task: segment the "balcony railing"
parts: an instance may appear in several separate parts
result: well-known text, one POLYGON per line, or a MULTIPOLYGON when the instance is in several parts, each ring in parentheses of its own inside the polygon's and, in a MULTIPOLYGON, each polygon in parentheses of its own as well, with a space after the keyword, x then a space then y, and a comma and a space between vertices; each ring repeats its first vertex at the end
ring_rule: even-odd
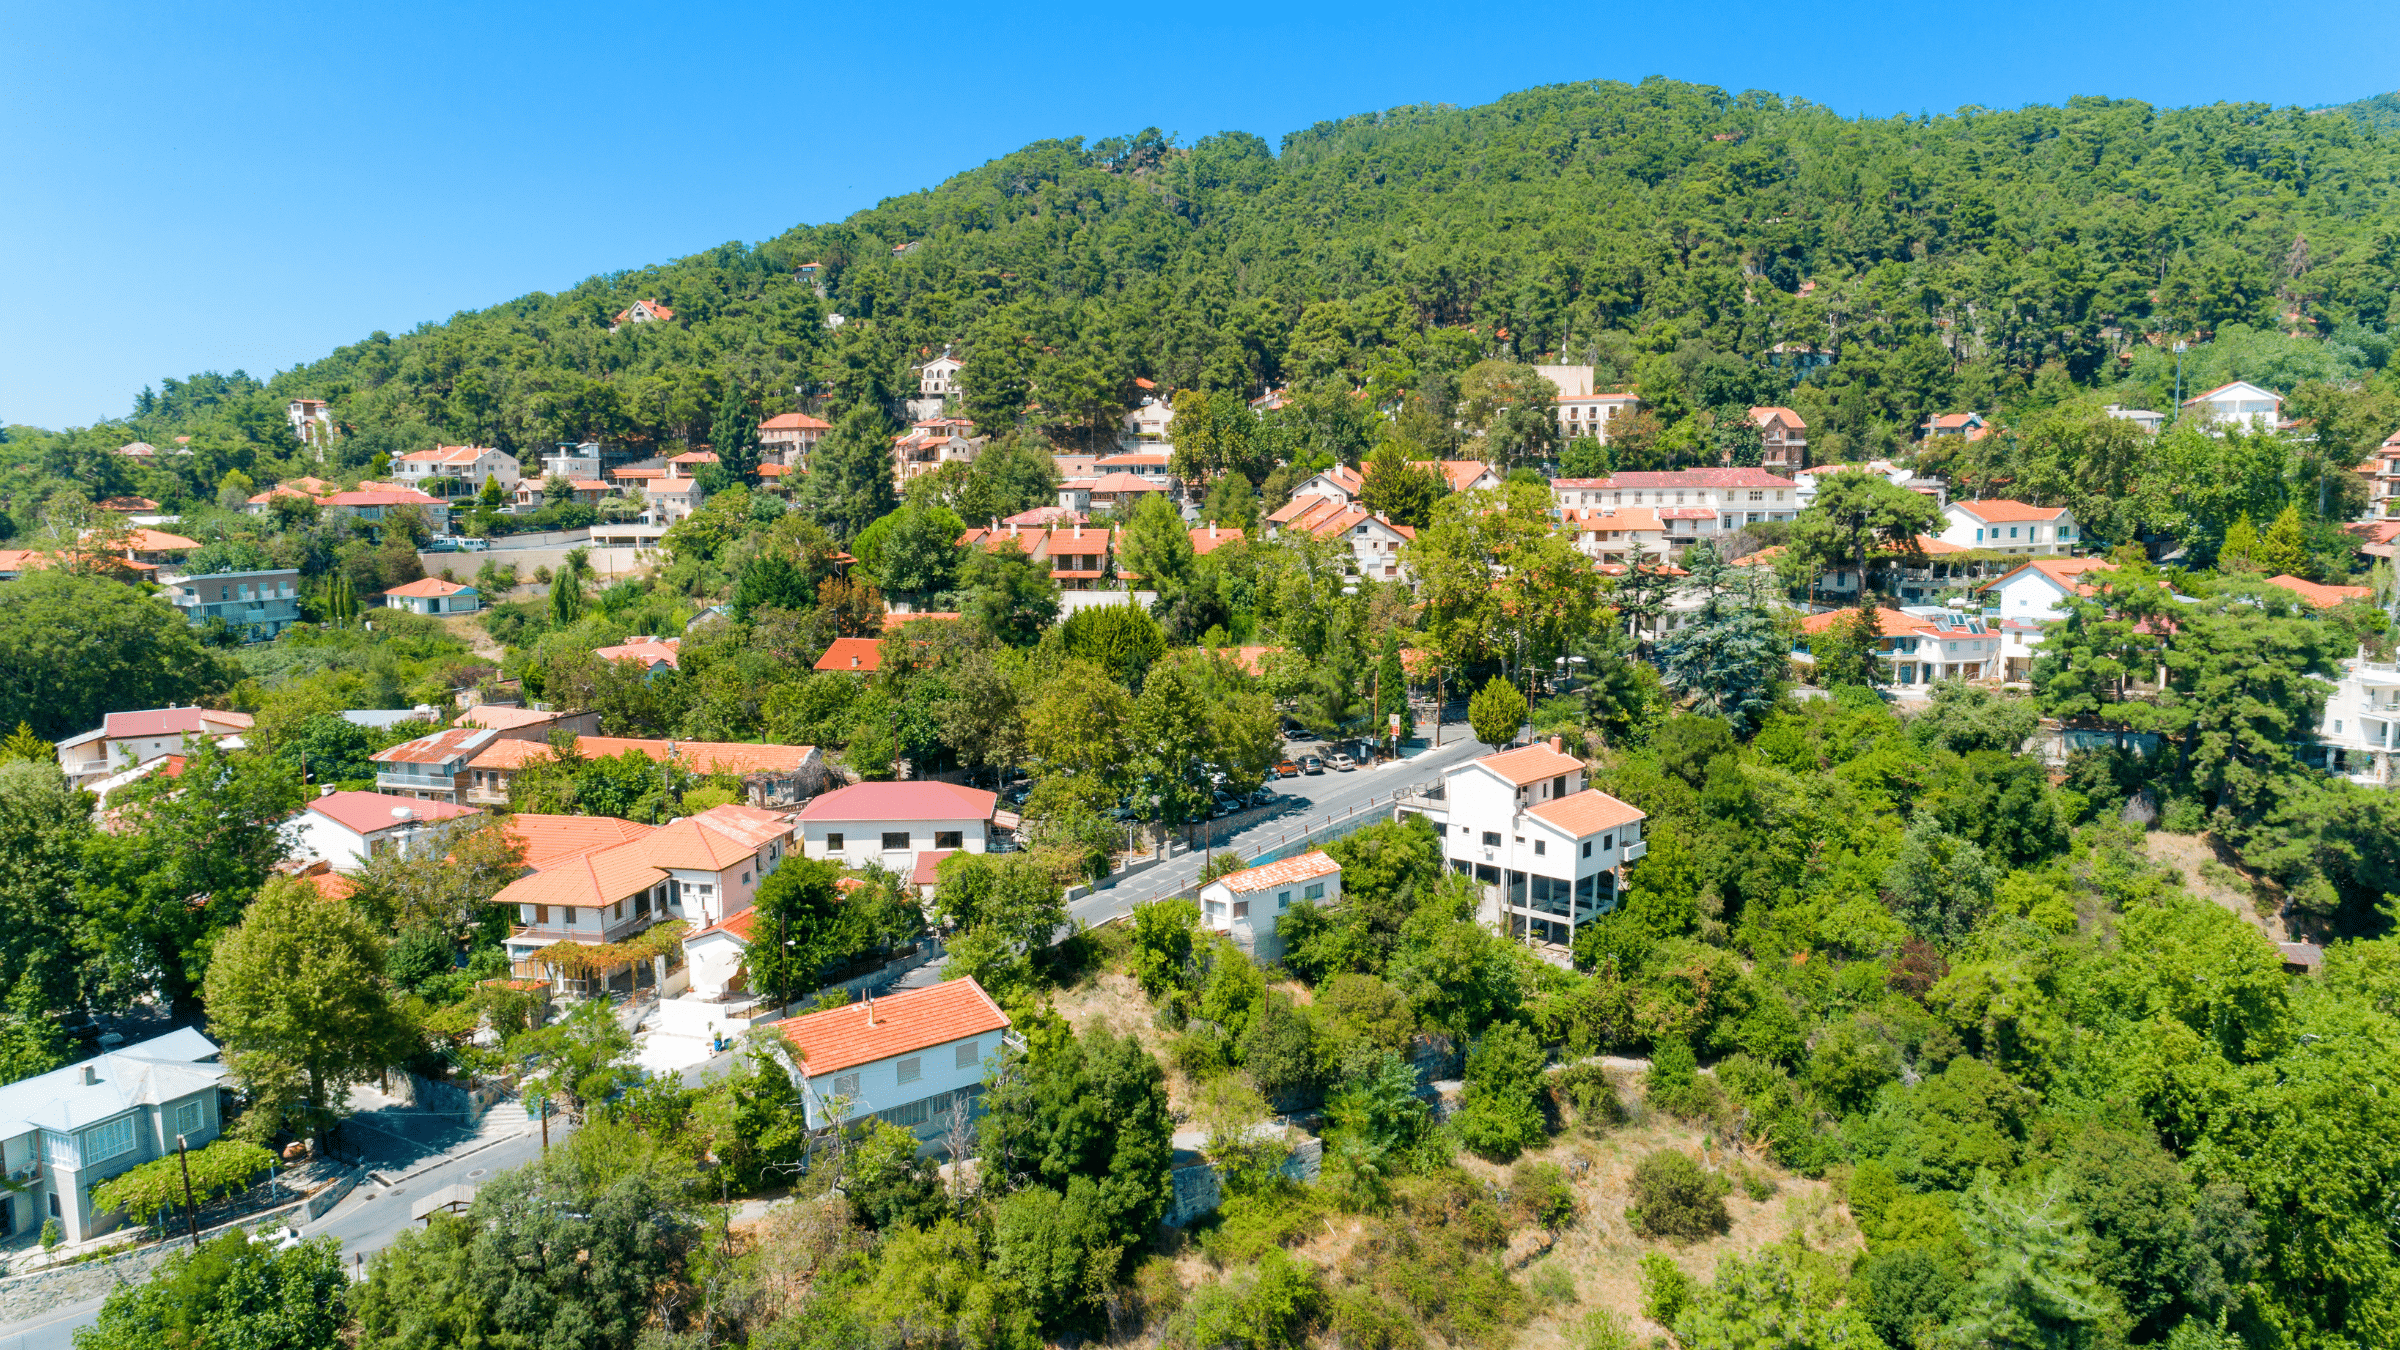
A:
POLYGON ((1647 852, 1647 839, 1641 839, 1624 846, 1622 850, 1622 861, 1629 864, 1645 857, 1647 852))

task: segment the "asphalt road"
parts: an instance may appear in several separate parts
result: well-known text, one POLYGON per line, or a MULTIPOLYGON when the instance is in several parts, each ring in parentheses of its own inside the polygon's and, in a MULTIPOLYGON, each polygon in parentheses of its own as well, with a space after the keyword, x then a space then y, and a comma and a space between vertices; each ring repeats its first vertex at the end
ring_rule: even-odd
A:
MULTIPOLYGON (((1411 756, 1368 768, 1275 780, 1269 786, 1285 799, 1261 817, 1250 814, 1211 823, 1211 845, 1249 858, 1293 840, 1305 830, 1319 835, 1364 816, 1389 818, 1393 794, 1439 780, 1443 770, 1491 751, 1476 741, 1464 722, 1444 724, 1440 749, 1417 748, 1411 756)), ((1134 904, 1181 891, 1193 882, 1211 850, 1197 847, 1144 870, 1113 876, 1090 895, 1069 904, 1070 917, 1092 925, 1128 912, 1134 904)), ((1323 752, 1321 742, 1295 742, 1288 748, 1296 754, 1323 752)))
MULTIPOLYGON (((343 1259, 353 1267, 390 1244, 401 1231, 411 1226, 409 1212, 412 1200, 454 1183, 478 1184, 499 1173, 534 1160, 543 1150, 539 1131, 501 1139, 462 1156, 450 1157, 388 1189, 367 1180, 328 1214, 299 1230, 305 1238, 332 1236, 340 1240, 343 1259)), ((72 1350, 74 1331, 94 1322, 104 1299, 95 1299, 50 1310, 41 1321, 0 1326, 0 1350, 72 1350)), ((568 1127, 559 1117, 551 1119, 552 1141, 562 1138, 568 1127)))

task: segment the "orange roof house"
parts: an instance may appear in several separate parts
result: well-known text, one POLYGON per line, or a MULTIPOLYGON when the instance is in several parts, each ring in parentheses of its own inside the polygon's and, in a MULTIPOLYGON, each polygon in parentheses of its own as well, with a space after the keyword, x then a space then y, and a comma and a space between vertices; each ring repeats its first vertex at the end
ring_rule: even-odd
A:
POLYGON ((817 1129, 837 1117, 855 1119, 871 1114, 915 1122, 919 1129, 938 1130, 948 1112, 963 1106, 962 1096, 982 1085, 984 1059, 1000 1051, 1011 1020, 972 978, 964 978, 792 1018, 774 1024, 798 1063, 808 1126, 817 1129), (939 1102, 940 1110, 919 1105, 939 1102))
POLYGON ((2266 579, 2266 583, 2294 593, 2316 608, 2330 609, 2351 600, 2372 601, 2373 589, 2365 586, 2333 585, 2319 584, 2287 573, 2266 579))

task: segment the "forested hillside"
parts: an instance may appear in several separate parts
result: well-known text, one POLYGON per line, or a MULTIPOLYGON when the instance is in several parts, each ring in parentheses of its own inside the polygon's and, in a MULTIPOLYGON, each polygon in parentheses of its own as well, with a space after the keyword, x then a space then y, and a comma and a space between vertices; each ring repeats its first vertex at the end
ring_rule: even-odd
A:
POLYGON ((20 434, 9 481, 15 511, 67 478, 96 493, 133 486, 103 452, 127 436, 193 435, 194 455, 175 470, 195 491, 289 453, 280 400, 298 394, 334 399, 349 462, 443 438, 519 449, 590 436, 664 446, 703 439, 729 385, 767 414, 800 404, 889 416, 911 366, 948 343, 965 354, 972 412, 992 430, 1025 416, 1060 438, 1110 422, 1143 375, 1170 387, 1253 391, 1268 382, 1447 401, 1457 373, 1482 356, 1560 353, 1641 390, 1673 447, 1706 443, 1716 410, 1773 398, 1809 417, 1817 459, 1894 447, 1933 411, 2024 413, 2130 377, 2133 397, 2157 407, 2171 397, 2172 361, 2154 342, 2277 327, 2327 341, 2302 375, 2353 376, 2382 363, 2400 262, 2393 212, 2400 139, 2353 119, 2231 103, 2175 111, 2108 99, 1925 119, 1852 120, 1797 100, 1654 80, 1532 89, 1480 108, 1407 107, 1292 132, 1278 151, 1246 132, 1177 145, 1157 135, 1041 143, 847 219, 524 297, 399 335, 378 333, 269 381, 202 375, 143 392, 127 424, 67 437, 20 434), (664 301, 676 318, 608 332, 611 316, 639 297, 664 301), (1808 374, 1768 353, 1797 342, 1838 357, 1808 374))

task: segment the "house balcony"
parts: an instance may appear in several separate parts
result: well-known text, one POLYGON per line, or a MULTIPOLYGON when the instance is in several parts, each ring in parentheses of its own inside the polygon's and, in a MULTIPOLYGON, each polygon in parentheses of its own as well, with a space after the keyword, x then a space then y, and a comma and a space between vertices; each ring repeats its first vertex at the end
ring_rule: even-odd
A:
POLYGON ((1621 851, 1621 863, 1628 864, 1640 860, 1647 855, 1647 838, 1625 845, 1621 851))

